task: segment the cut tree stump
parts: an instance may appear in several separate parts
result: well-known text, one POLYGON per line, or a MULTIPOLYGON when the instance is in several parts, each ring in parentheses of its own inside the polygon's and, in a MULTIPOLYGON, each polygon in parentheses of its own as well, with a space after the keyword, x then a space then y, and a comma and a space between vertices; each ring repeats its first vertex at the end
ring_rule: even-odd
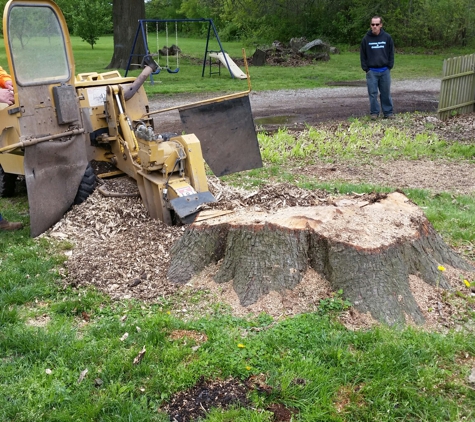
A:
POLYGON ((219 268, 214 278, 217 283, 233 281, 233 287, 243 306, 249 306, 273 289, 285 295, 286 290, 294 288, 301 280, 309 266, 328 280, 334 291, 342 290, 344 298, 348 299, 358 311, 370 313, 376 320, 392 325, 410 322, 424 324, 424 317, 411 292, 408 275, 415 275, 431 286, 450 289, 450 284, 438 267, 446 265, 466 271, 475 271, 473 267, 446 244, 427 219, 421 209, 400 192, 388 194, 375 194, 370 198, 341 199, 330 205, 285 208, 273 213, 241 211, 196 223, 188 227, 181 238, 172 247, 168 277, 171 282, 185 283, 209 265, 218 263, 219 268))

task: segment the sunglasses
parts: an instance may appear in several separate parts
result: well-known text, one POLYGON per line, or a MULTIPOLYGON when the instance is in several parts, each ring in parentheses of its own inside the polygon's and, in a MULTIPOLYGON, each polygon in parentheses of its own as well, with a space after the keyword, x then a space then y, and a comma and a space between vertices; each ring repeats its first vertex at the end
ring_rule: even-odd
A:
POLYGON ((377 23, 375 24, 371 23, 371 26, 379 26, 380 24, 381 23, 377 23))

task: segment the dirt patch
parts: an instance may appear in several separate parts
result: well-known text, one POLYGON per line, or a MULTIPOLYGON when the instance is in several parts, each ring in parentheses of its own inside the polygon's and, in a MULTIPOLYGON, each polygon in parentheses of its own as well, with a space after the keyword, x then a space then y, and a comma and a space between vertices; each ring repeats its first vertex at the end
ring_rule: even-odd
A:
POLYGON ((248 389, 244 384, 237 380, 232 378, 222 381, 220 380, 206 381, 202 378, 190 389, 175 394, 167 404, 160 409, 168 414, 171 421, 182 422, 187 422, 206 417, 206 414, 213 408, 225 409, 231 406, 248 407, 249 403, 247 396, 248 389))
POLYGON ((337 163, 331 164, 323 162, 318 162, 313 165, 298 169, 299 173, 315 178, 321 181, 337 181, 357 184, 370 183, 376 186, 395 187, 402 189, 426 189, 431 191, 435 194, 443 192, 452 192, 458 194, 470 194, 475 192, 475 166, 469 162, 458 162, 439 160, 435 161, 425 160, 407 160, 387 161, 377 158, 372 158, 371 164, 356 164, 337 163))
MULTIPOLYGON (((224 380, 217 379, 213 380, 206 380, 202 378, 191 388, 177 393, 166 403, 159 410, 168 414, 171 421, 182 422, 189 422, 205 418, 211 409, 218 409, 223 410, 233 406, 250 408, 251 404, 248 398, 249 392, 256 391, 259 395, 269 396, 275 389, 267 384, 267 377, 264 373, 251 376, 243 382, 237 379, 231 378, 224 380)), ((271 403, 266 409, 272 416, 272 421, 277 422, 290 422, 298 414, 298 410, 294 408, 289 408, 280 403, 271 403)), ((294 380, 293 383, 305 383, 305 380, 294 380)))
POLYGON ((51 319, 47 314, 43 314, 34 318, 31 318, 26 321, 26 325, 32 326, 35 327, 44 327, 48 325, 51 319))
POLYGON ((208 339, 207 335, 196 331, 188 330, 174 330, 169 334, 169 339, 173 341, 175 340, 179 340, 186 344, 188 340, 192 340, 196 344, 200 344, 205 343, 208 339))

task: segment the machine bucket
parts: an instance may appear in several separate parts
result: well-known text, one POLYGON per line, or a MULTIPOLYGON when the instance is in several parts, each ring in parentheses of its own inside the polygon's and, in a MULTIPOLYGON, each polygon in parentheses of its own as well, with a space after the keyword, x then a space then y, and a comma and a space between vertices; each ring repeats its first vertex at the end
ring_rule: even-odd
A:
POLYGON ((30 237, 36 237, 60 220, 73 203, 87 166, 87 160, 83 136, 73 136, 65 140, 44 142, 29 146, 25 148, 24 161, 25 177, 28 194, 30 221, 30 237))
POLYGON ((196 106, 192 108, 184 108, 179 110, 181 120, 187 133, 194 133, 200 141, 204 159, 217 177, 241 171, 262 167, 262 161, 253 119, 249 97, 244 96, 207 104, 196 106))

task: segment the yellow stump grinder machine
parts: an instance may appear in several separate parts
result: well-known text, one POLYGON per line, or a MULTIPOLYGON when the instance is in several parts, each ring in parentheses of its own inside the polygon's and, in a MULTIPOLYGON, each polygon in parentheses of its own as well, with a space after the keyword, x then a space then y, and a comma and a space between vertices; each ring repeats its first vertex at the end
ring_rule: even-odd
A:
POLYGON ((3 31, 9 70, 13 80, 14 104, 0 109, 0 196, 13 195, 17 175, 24 175, 28 194, 31 236, 36 237, 57 222, 72 205, 81 203, 93 191, 96 177, 90 162, 107 162, 134 179, 150 216, 167 224, 192 222, 202 204, 216 201, 208 189, 204 159, 216 176, 262 166, 248 95, 249 91, 178 107, 185 134, 175 135, 160 134, 154 126, 153 114, 171 109, 151 111, 143 85, 158 65, 149 54, 143 57, 142 72, 138 77, 122 77, 118 71, 76 74, 68 30, 62 13, 55 3, 49 0, 10 0, 4 8, 3 31))

